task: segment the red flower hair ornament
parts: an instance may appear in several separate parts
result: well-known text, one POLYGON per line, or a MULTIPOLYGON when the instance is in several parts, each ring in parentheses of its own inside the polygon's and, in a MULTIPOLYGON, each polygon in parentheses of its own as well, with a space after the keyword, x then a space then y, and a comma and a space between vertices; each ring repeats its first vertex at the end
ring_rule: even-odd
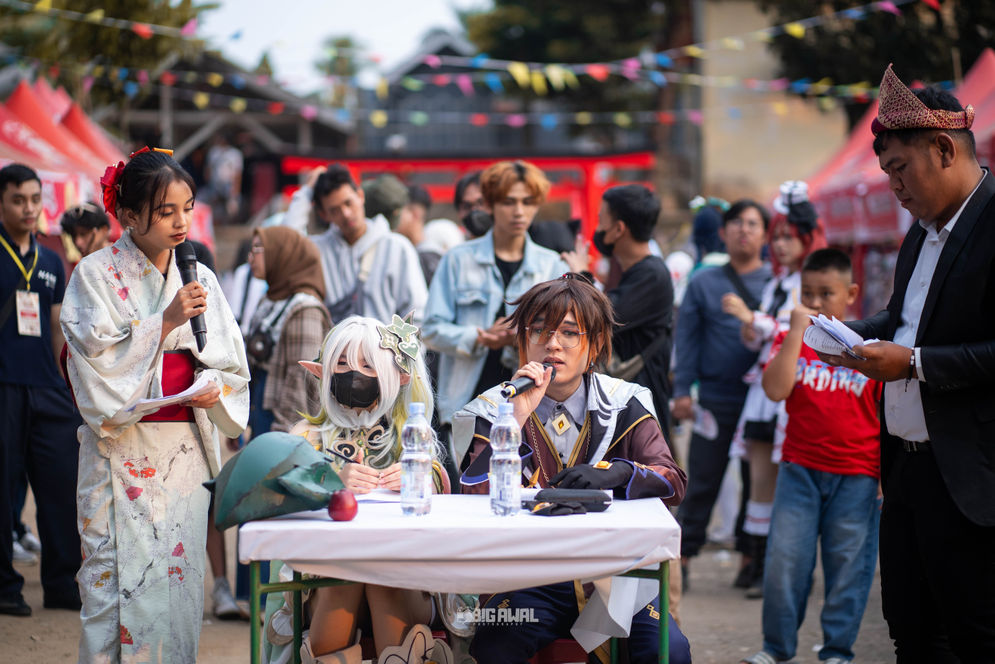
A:
MULTIPOLYGON (((120 193, 120 180, 125 167, 125 162, 119 161, 117 165, 112 165, 107 167, 103 176, 99 181, 103 194, 103 202, 106 212, 116 219, 117 200, 120 193)), ((129 161, 137 155, 142 153, 154 151, 163 153, 171 156, 174 150, 158 148, 152 148, 146 146, 129 155, 129 161)))

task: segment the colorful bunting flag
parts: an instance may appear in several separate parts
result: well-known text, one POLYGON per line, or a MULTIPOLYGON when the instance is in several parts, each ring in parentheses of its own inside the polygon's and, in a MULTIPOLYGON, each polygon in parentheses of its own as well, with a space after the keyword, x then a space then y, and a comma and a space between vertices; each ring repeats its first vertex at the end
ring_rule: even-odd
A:
POLYGON ((509 72, 521 89, 525 89, 528 88, 531 82, 531 78, 528 65, 522 62, 511 62, 506 66, 509 72))

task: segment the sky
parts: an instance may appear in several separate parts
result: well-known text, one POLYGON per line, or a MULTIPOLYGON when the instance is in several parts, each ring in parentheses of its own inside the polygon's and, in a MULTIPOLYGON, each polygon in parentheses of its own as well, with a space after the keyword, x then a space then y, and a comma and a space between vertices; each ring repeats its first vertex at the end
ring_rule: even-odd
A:
POLYGON ((207 39, 209 47, 219 49, 230 60, 246 68, 253 69, 264 52, 268 51, 277 79, 296 92, 305 94, 321 87, 322 81, 312 63, 323 54, 322 43, 329 36, 348 35, 367 48, 367 53, 380 55, 383 71, 388 71, 412 54, 429 28, 440 27, 459 30, 459 23, 455 11, 490 6, 488 0, 221 0, 219 9, 203 12, 197 33, 207 39))

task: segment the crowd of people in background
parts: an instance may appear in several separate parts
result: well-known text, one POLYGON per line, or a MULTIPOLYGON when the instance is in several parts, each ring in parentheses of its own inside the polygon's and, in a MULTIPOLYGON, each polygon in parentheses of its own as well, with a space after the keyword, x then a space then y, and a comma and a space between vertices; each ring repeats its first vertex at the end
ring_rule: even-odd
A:
MULTIPOLYGON (((165 151, 142 149, 108 175, 111 199, 66 209, 60 227, 83 258, 68 279, 57 256, 33 239, 43 192, 36 172, 18 163, 0 169, 0 408, 0 456, 5 490, 0 491, 0 614, 30 616, 15 563, 40 562, 45 608, 83 610, 80 661, 117 661, 126 645, 154 644, 166 661, 188 661, 199 636, 205 561, 215 577, 213 611, 220 617, 243 617, 229 586, 221 541, 208 523, 209 495, 193 488, 217 472, 221 443, 234 450, 266 432, 292 432, 355 462, 339 468, 347 488, 399 488, 398 435, 407 403, 422 401, 438 435, 437 491, 480 491, 487 430, 498 412, 487 395, 512 377, 528 376, 540 389, 514 403, 526 444, 546 445, 528 468, 535 486, 569 485, 609 489, 622 498, 657 496, 674 508, 681 531, 681 581, 687 593, 730 462, 739 473, 740 497, 734 533, 742 564, 729 583, 762 602, 762 649, 741 662, 771 664, 794 658, 819 546, 825 575, 821 661, 848 664, 873 580, 880 522, 885 611, 901 661, 993 661, 995 642, 992 449, 991 232, 991 178, 976 165, 966 112, 947 92, 911 91, 885 74, 875 148, 900 200, 919 217, 899 255, 897 291, 887 311, 853 325, 862 336, 886 341, 858 349, 866 359, 818 353, 804 343, 812 315, 845 319, 859 292, 848 255, 830 247, 804 181, 785 181, 771 207, 754 200, 697 199, 690 243, 664 259, 654 238, 662 203, 646 185, 630 184, 606 189, 590 241, 564 220, 537 220, 551 186, 546 174, 527 161, 501 161, 454 183, 457 221, 432 217, 433 201, 425 189, 388 175, 358 183, 345 165, 333 163, 309 173, 285 210, 253 230, 235 269, 218 283, 211 258, 202 258, 194 282, 182 283, 171 261, 197 191, 192 179, 165 151), (195 372, 210 374, 212 387, 183 404, 145 417, 126 409, 138 392, 191 382, 195 372), (594 458, 593 421, 627 427, 612 455, 594 458), (208 317, 214 346, 199 347, 185 322, 198 314, 208 317), (37 503, 37 538, 21 520, 28 485, 37 503), (672 431, 680 422, 693 429, 685 458, 679 456, 672 431), (945 554, 934 554, 925 532, 940 522, 945 554), (174 592, 177 566, 154 563, 181 558, 188 591, 174 592), (125 230, 111 245, 109 212, 125 230), (928 285, 949 272, 943 295, 928 285)), ((402 646, 433 615, 428 595, 377 586, 321 589, 312 599, 309 661, 355 661, 353 635, 364 607, 371 611, 378 652, 402 646), (405 606, 400 623, 377 618, 385 606, 405 606)), ((471 651, 482 661, 504 661, 501 648, 523 659, 564 633, 565 616, 576 618, 574 587, 570 583, 502 594, 503 606, 541 606, 550 623, 535 631, 480 628, 471 651)), ((237 210, 241 160, 221 136, 206 157, 211 184, 205 194, 221 215, 237 210)), ((656 660, 652 602, 633 618, 632 661, 656 660)), ((288 609, 279 602, 266 613, 272 661, 287 649, 288 609)), ((677 615, 670 616, 672 662, 691 661, 677 615)))

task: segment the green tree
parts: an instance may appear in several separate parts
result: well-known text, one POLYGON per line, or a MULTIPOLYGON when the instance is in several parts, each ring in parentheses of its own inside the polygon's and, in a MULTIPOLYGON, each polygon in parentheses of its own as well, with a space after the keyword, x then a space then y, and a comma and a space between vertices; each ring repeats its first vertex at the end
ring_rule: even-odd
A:
MULTIPOLYGON (((972 65, 984 48, 992 46, 995 35, 995 3, 969 0, 944 0, 939 12, 922 2, 900 6, 901 17, 883 11, 871 13, 861 18, 835 18, 806 31, 803 39, 782 35, 773 40, 771 47, 780 59, 782 75, 793 80, 808 79, 814 82, 826 78, 834 84, 847 84, 865 81, 876 87, 888 63, 893 63, 899 76, 907 82, 916 79, 931 82, 956 80, 972 65)), ((853 0, 757 0, 757 5, 771 17, 773 25, 852 8, 853 0)), ((845 100, 845 105, 852 125, 864 112, 867 103, 845 100)))
POLYGON ((356 76, 370 64, 364 57, 364 47, 349 36, 333 36, 326 39, 323 44, 323 56, 314 63, 315 68, 322 74, 330 79, 330 84, 323 100, 332 107, 354 109, 356 104, 356 88, 354 82, 356 76))
MULTIPOLYGON (((644 56, 652 63, 653 53, 696 42, 692 0, 495 0, 491 10, 461 12, 459 16, 470 41, 492 58, 546 63, 581 63, 606 62, 644 56)), ((661 88, 648 81, 632 81, 613 74, 600 83, 582 75, 579 89, 550 90, 550 96, 569 109, 602 112, 665 110, 700 108, 700 89, 673 83, 661 88)), ((657 190, 665 200, 664 210, 686 209, 685 203, 700 191, 700 130, 689 122, 676 125, 656 125, 650 131, 658 157, 658 171, 655 175, 657 190)), ((572 126, 572 131, 593 138, 606 149, 615 148, 619 127, 612 125, 572 126)), ((678 71, 698 73, 698 61, 691 58, 676 58, 672 67, 678 71)), ((509 86, 527 107, 537 97, 532 90, 519 91, 509 86)), ((646 127, 633 127, 630 131, 647 131, 646 127)))
MULTIPOLYGON (((114 101, 126 102, 122 93, 124 82, 121 78, 104 76, 96 79, 88 95, 84 90, 83 81, 98 66, 105 70, 124 67, 131 71, 144 69, 153 72, 171 55, 190 55, 203 49, 203 41, 155 34, 146 39, 132 30, 72 20, 41 12, 27 12, 5 7, 0 9, 0 40, 25 57, 37 59, 57 84, 65 85, 74 98, 88 107, 114 101)), ((194 4, 193 0, 166 3, 159 0, 53 0, 51 7, 85 13, 102 10, 104 17, 179 28, 206 10, 216 8, 217 4, 194 4)))
MULTIPOLYGON (((666 5, 673 4, 643 0, 496 0, 491 10, 463 12, 459 15, 469 39, 480 51, 495 59, 564 64, 614 61, 637 56, 643 51, 655 49, 667 27, 664 18, 666 5)), ((569 108, 595 112, 644 110, 654 105, 656 86, 646 83, 636 84, 613 74, 600 83, 583 76, 580 89, 550 90, 550 95, 569 108)), ((600 142, 611 147, 613 127, 593 126, 579 131, 596 134, 600 142)), ((537 95, 533 90, 518 91, 517 85, 509 84, 508 89, 522 100, 527 110, 537 95)))
POLYGON ((258 63, 254 69, 253 73, 270 77, 272 77, 274 71, 271 63, 268 50, 262 54, 258 63))

